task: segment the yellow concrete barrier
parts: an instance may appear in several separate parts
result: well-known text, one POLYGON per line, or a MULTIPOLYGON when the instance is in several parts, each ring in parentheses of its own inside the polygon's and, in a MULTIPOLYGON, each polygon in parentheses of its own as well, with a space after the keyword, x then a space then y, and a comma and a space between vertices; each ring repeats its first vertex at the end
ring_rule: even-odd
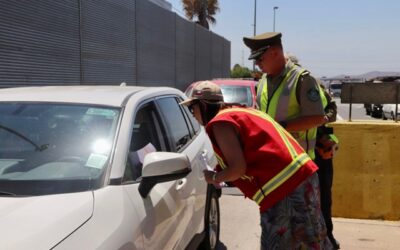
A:
POLYGON ((334 158, 333 206, 332 211, 333 216, 337 217, 371 219, 400 220, 400 123, 390 122, 369 122, 363 121, 345 122, 341 121, 330 124, 334 128, 334 132, 340 140, 339 150, 334 158))

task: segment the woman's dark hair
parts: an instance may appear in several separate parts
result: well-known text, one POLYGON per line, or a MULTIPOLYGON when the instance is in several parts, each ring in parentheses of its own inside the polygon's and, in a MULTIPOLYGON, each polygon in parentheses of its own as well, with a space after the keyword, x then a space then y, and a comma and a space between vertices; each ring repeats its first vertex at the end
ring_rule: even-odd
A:
POLYGON ((202 118, 204 125, 205 125, 215 117, 221 108, 222 107, 222 103, 212 103, 200 101, 199 105, 202 118))
POLYGON ((201 101, 199 101, 199 105, 202 118, 202 119, 205 124, 203 125, 205 125, 214 118, 221 109, 227 108, 238 107, 242 108, 247 107, 245 104, 235 103, 212 103, 201 101))

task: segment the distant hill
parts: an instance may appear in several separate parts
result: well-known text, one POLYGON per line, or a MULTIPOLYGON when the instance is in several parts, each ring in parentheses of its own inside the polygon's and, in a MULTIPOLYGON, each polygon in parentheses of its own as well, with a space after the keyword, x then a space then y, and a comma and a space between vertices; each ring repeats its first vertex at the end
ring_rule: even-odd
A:
POLYGON ((331 78, 343 78, 347 77, 354 78, 363 78, 367 80, 378 77, 387 76, 400 76, 400 72, 392 72, 376 71, 372 71, 359 75, 339 75, 331 78))

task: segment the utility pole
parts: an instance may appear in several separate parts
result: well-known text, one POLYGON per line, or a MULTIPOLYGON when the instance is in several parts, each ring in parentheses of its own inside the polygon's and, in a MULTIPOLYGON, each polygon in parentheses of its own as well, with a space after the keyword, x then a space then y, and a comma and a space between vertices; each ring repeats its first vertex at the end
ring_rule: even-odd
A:
POLYGON ((242 48, 242 55, 241 60, 242 58, 241 62, 241 66, 244 67, 244 51, 242 48))
POLYGON ((273 8, 273 30, 275 33, 275 23, 276 11, 278 8, 279 7, 275 6, 273 8))
MULTIPOLYGON (((256 20, 257 0, 254 0, 254 27, 253 36, 256 36, 256 20)), ((253 59, 253 73, 255 70, 255 62, 253 59)))

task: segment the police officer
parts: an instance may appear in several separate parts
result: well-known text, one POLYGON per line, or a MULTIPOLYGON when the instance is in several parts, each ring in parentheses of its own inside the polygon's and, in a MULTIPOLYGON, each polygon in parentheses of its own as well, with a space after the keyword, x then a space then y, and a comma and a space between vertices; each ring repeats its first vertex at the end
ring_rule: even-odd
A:
MULTIPOLYGON (((326 225, 328 237, 335 249, 340 249, 340 245, 333 235, 333 225, 331 216, 332 196, 332 192, 331 192, 333 181, 333 163, 332 159, 335 152, 337 151, 339 142, 337 137, 333 133, 333 128, 329 127, 325 124, 317 128, 316 147, 314 160, 318 167, 319 168, 317 172, 319 177, 320 191, 321 209, 326 225)), ((336 121, 337 111, 337 106, 335 101, 321 82, 317 80, 319 85, 323 91, 327 102, 324 108, 326 120, 328 123, 336 121)), ((285 55, 286 59, 301 67, 298 58, 292 54, 286 53, 285 55)))
POLYGON ((315 157, 315 148, 317 127, 325 123, 325 118, 323 105, 324 95, 314 77, 306 70, 286 59, 284 53, 281 41, 282 34, 277 32, 269 32, 253 37, 243 37, 245 45, 251 49, 251 54, 249 59, 255 60, 255 62, 264 74, 260 80, 257 89, 257 102, 259 109, 267 113, 277 121, 288 131, 292 134, 313 160, 315 157))
MULTIPOLYGON (((333 225, 331 216, 332 196, 332 192, 331 192, 333 181, 333 163, 332 159, 335 152, 338 148, 338 144, 339 142, 337 138, 333 133, 333 128, 323 125, 318 127, 316 149, 315 154, 316 156, 314 160, 318 167, 318 172, 320 187, 321 210, 326 224, 327 232, 328 237, 335 249, 340 249, 340 245, 333 235, 333 225)), ((327 104, 325 107, 325 114, 327 122, 336 122, 337 108, 335 101, 326 89, 321 85, 324 90, 324 93, 327 100, 327 104)))
MULTIPOLYGON (((317 127, 329 122, 329 118, 325 115, 324 108, 328 103, 323 91, 314 77, 313 77, 296 62, 295 63, 285 57, 281 42, 281 33, 268 32, 252 38, 244 38, 244 42, 251 50, 251 54, 249 58, 255 60, 260 69, 265 73, 259 83, 257 91, 257 103, 259 108, 269 114, 290 132, 291 132, 298 141, 314 160, 315 158, 315 147, 317 136, 317 127)), ((320 197, 326 206, 323 205, 323 213, 328 225, 328 235, 335 249, 340 248, 332 234, 332 226, 330 214, 330 204, 326 201, 332 199, 325 194, 320 197), (325 216, 329 209, 329 219, 325 216)), ((330 191, 330 188, 322 188, 330 191)))

